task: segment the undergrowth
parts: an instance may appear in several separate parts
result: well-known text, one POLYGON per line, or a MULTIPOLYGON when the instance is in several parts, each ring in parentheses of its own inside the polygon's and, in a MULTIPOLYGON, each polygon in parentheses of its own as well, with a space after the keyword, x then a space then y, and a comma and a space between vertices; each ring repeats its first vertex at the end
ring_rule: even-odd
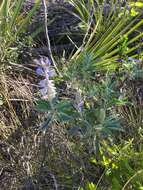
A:
MULTIPOLYGON (((70 39, 70 33, 68 38, 75 47, 68 58, 64 58, 64 53, 60 55, 49 53, 49 57, 44 56, 40 56, 33 58, 31 54, 30 64, 25 64, 21 58, 21 54, 27 54, 22 50, 35 46, 35 42, 32 38, 32 34, 29 36, 26 30, 40 5, 38 1, 32 9, 25 15, 22 14, 23 0, 18 0, 16 4, 13 0, 6 0, 1 3, 0 8, 0 79, 0 181, 1 179, 0 189, 5 190, 11 189, 14 190, 29 190, 33 189, 40 190, 75 190, 143 190, 143 120, 143 97, 143 80, 142 27, 143 23, 142 16, 143 3, 139 1, 135 2, 129 1, 95 1, 91 0, 85 1, 70 0, 69 2, 74 8, 74 13, 80 20, 78 27, 85 35, 80 47, 70 39)), ((47 27, 46 25, 46 39, 48 43, 48 50, 51 50, 47 27)), ((42 1, 46 7, 48 3, 42 1)))

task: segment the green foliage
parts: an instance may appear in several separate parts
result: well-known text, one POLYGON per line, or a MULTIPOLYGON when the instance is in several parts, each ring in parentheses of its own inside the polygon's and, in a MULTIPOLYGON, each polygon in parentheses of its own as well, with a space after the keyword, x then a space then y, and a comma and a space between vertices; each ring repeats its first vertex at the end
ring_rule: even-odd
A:
MULTIPOLYGON (((124 130, 121 126, 120 121, 117 115, 112 107, 119 103, 119 98, 120 94, 119 90, 117 91, 116 85, 116 81, 112 80, 112 76, 108 75, 104 76, 100 82, 95 80, 91 88, 92 81, 91 80, 92 76, 87 74, 86 78, 83 82, 79 80, 76 80, 76 85, 80 87, 75 90, 75 97, 79 96, 79 89, 81 90, 82 96, 77 98, 84 100, 84 104, 81 106, 80 110, 76 109, 77 105, 76 99, 62 100, 53 100, 52 102, 48 102, 43 100, 38 101, 36 107, 39 111, 46 112, 48 114, 46 122, 41 126, 42 129, 46 129, 54 122, 62 124, 62 123, 66 123, 68 126, 68 132, 73 139, 75 136, 80 135, 81 140, 84 144, 91 152, 94 150, 95 154, 100 150, 98 150, 101 143, 102 137, 107 138, 111 136, 113 131, 119 132, 124 130)), ((72 89, 74 91, 74 82, 72 89)), ((121 98, 120 101, 121 103, 121 98)))
MULTIPOLYGON (((143 22, 140 18, 141 14, 138 8, 142 7, 142 2, 130 2, 128 0, 124 6, 121 1, 101 1, 70 0, 76 10, 75 14, 80 18, 81 22, 78 27, 85 32, 85 37, 83 43, 73 55, 69 58, 69 62, 61 69, 62 77, 57 75, 52 81, 58 83, 56 91, 56 98, 49 101, 45 99, 39 100, 35 99, 35 110, 29 111, 34 111, 34 127, 39 125, 39 117, 45 120, 40 127, 40 133, 33 134, 33 128, 27 133, 26 128, 20 126, 20 136, 21 140, 16 150, 11 145, 6 148, 8 153, 9 159, 1 159, 11 162, 12 171, 20 167, 21 171, 20 177, 18 175, 18 182, 30 177, 39 189, 53 189, 53 186, 63 189, 94 190, 139 190, 143 189, 143 128, 142 94, 136 98, 133 89, 140 93, 140 88, 136 90, 138 82, 142 83, 143 76, 142 61, 142 41, 143 33, 140 28, 143 22), (12 156, 12 151, 16 152, 12 156), (130 84, 134 85, 131 89, 130 84), (17 151, 25 151, 22 153, 17 151), (21 132, 23 135, 21 139, 21 132), (38 119, 36 120, 35 114, 38 119)), ((23 37, 26 28, 39 5, 38 1, 31 11, 24 16, 21 12, 23 0, 16 1, 8 0, 2 3, 0 9, 0 57, 1 61, 0 68, 16 61, 20 49, 24 44, 26 39, 29 44, 29 37, 23 37)), ((2 92, 0 95, 0 110, 7 100, 2 92)), ((21 122, 27 125, 28 120, 21 122)), ((42 75, 38 79, 43 80, 42 75)))
POLYGON ((5 64, 5 65, 11 63, 16 62, 16 59, 20 50, 21 46, 25 44, 25 41, 29 42, 30 37, 24 37, 24 32, 26 32, 26 28, 30 22, 31 19, 39 5, 38 0, 37 2, 31 10, 25 15, 24 16, 22 12, 21 11, 23 3, 23 0, 19 0, 15 2, 16 1, 10 0, 4 0, 0 6, 0 52, 0 57, 1 63, 0 65, 5 64), (22 36, 23 34, 23 38, 22 36))
POLYGON ((88 182, 86 185, 86 189, 89 190, 95 190, 96 189, 96 185, 92 182, 88 182))
POLYGON ((107 180, 110 184, 109 190, 110 189, 116 189, 118 190, 123 189, 121 190, 128 189, 133 189, 137 190, 141 188, 143 185, 143 179, 142 181, 143 172, 142 167, 143 169, 143 161, 142 156, 143 152, 136 152, 133 147, 132 141, 129 141, 122 145, 113 145, 112 147, 106 146, 105 150, 101 153, 102 155, 101 164, 105 166, 106 170, 105 175, 105 180, 107 180))
MULTIPOLYGON (((143 33, 136 33, 132 35, 143 23, 143 20, 138 20, 138 16, 131 16, 125 6, 122 10, 120 5, 117 1, 109 6, 109 9, 106 18, 105 15, 104 8, 105 4, 97 1, 97 7, 92 0, 89 1, 87 7, 85 1, 73 1, 70 2, 75 6, 78 15, 83 23, 90 27, 90 30, 87 30, 85 42, 75 53, 71 58, 63 73, 64 73, 63 79, 71 85, 71 91, 73 91, 74 97, 68 100, 61 100, 63 101, 56 100, 51 103, 51 110, 47 106, 48 118, 48 124, 54 122, 66 123, 68 125, 69 133, 73 137, 78 134, 82 143, 92 152, 93 150, 95 154, 97 154, 103 138, 110 138, 114 130, 115 132, 124 132, 123 127, 121 127, 121 119, 116 111, 116 106, 122 106, 128 103, 128 98, 125 93, 120 90, 119 85, 121 78, 124 81, 128 75, 133 76, 135 72, 134 69, 137 68, 137 62, 133 60, 138 56, 137 51, 138 46, 137 41, 142 37, 143 33), (76 99, 83 103, 81 108, 77 110, 76 99), (93 12, 92 18, 90 12, 93 12)), ((43 107, 46 107, 46 103, 43 107)))
POLYGON ((72 104, 72 102, 66 100, 58 101, 54 100, 51 102, 46 101, 42 100, 38 101, 36 107, 38 111, 43 111, 48 113, 48 117, 46 121, 41 128, 45 130, 46 129, 48 128, 50 123, 55 122, 59 122, 63 123, 72 122, 70 121, 74 120, 79 117, 79 115, 76 111, 72 104))
POLYGON ((120 61, 121 55, 121 51, 124 51, 124 53, 127 57, 130 54, 131 57, 139 57, 136 51, 143 43, 137 44, 138 40, 143 36, 143 32, 136 33, 134 36, 134 31, 139 30, 139 27, 143 24, 143 20, 138 20, 139 15, 131 17, 126 8, 121 9, 121 5, 117 1, 108 4, 108 12, 105 18, 104 13, 104 8, 107 9, 106 4, 97 2, 97 5, 95 6, 92 0, 89 1, 88 6, 86 6, 86 2, 84 1, 79 2, 72 0, 72 3, 75 7, 77 11, 78 16, 81 17, 81 21, 89 26, 90 22, 89 24, 86 20, 91 21, 92 28, 89 31, 87 27, 88 37, 84 40, 87 42, 82 45, 83 47, 79 48, 72 58, 73 62, 73 65, 78 62, 82 62, 83 53, 87 52, 88 55, 92 55, 92 59, 91 64, 89 67, 93 72, 95 71, 104 70, 113 71, 122 66, 120 61), (93 11, 93 16, 90 20, 90 14, 91 10, 93 11), (83 7, 84 11, 82 12, 81 6, 83 7), (89 14, 83 14, 87 11, 89 14), (122 50, 120 45, 122 42, 122 50), (126 47, 126 52, 125 50, 126 47), (84 47, 84 51, 83 50, 84 47))
POLYGON ((139 13, 140 12, 141 12, 143 7, 143 3, 141 1, 137 1, 135 2, 130 2, 129 4, 131 7, 131 15, 134 16, 138 15, 139 13))

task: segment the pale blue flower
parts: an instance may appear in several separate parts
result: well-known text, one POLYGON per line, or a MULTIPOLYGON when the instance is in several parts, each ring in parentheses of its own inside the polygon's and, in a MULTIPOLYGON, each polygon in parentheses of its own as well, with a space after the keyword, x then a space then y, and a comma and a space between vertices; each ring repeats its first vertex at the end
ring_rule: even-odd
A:
POLYGON ((38 69, 37 67, 36 72, 39 76, 43 76, 45 78, 39 82, 39 84, 40 92, 44 99, 48 99, 51 100, 55 97, 56 93, 56 88, 55 88, 53 80, 50 80, 50 77, 53 77, 55 74, 55 70, 52 68, 50 60, 46 57, 42 57, 38 60, 37 58, 35 61, 35 62, 38 66, 38 69))
POLYGON ((128 61, 129 60, 133 61, 137 63, 141 63, 142 61, 141 60, 130 57, 128 57, 128 61))
POLYGON ((46 57, 42 57, 38 60, 36 59, 35 61, 38 66, 37 70, 36 68, 36 73, 41 76, 45 76, 46 78, 53 77, 55 74, 55 70, 52 68, 50 60, 46 57))
POLYGON ((84 105, 84 101, 82 95, 82 91, 78 88, 76 88, 75 101, 75 107, 79 112, 83 112, 82 111, 84 105))
POLYGON ((40 57, 40 59, 36 59, 34 60, 37 65, 44 66, 50 66, 51 64, 51 62, 49 58, 44 56, 40 57))
POLYGON ((42 68, 40 67, 39 66, 36 70, 36 73, 41 76, 45 75, 44 74, 44 72, 42 68))
POLYGON ((42 79, 39 83, 39 87, 41 88, 44 88, 46 85, 46 79, 43 80, 42 79))

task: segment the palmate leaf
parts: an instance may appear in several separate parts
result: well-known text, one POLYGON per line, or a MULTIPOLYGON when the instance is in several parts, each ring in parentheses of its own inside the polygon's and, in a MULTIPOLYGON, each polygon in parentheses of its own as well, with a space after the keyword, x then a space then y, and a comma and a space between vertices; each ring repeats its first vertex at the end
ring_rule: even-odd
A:
POLYGON ((65 100, 61 100, 56 106, 57 111, 62 112, 71 112, 69 111, 73 110, 73 106, 71 102, 72 101, 65 100))
POLYGON ((47 112, 51 111, 52 108, 51 107, 50 103, 48 101, 44 100, 39 100, 36 102, 36 106, 35 107, 38 111, 43 112, 47 112))
POLYGON ((46 121, 42 124, 42 127, 41 125, 39 130, 44 131, 48 129, 50 125, 53 120, 53 115, 51 114, 50 113, 47 117, 46 121))
POLYGON ((113 131, 111 130, 116 131, 124 132, 124 130, 121 126, 119 121, 113 118, 108 119, 106 120, 104 128, 113 131))
POLYGON ((79 116, 79 114, 73 106, 71 102, 66 100, 62 100, 64 101, 61 101, 57 104, 55 108, 56 108, 58 115, 57 113, 59 121, 61 122, 65 122, 72 121, 78 118, 79 116))
MULTIPOLYGON (((127 43, 128 49, 125 53, 127 56, 130 55, 130 57, 137 57, 138 55, 136 50, 140 47, 143 46, 143 43, 137 43, 139 39, 143 36, 143 32, 133 33, 137 31, 140 26, 143 25, 143 20, 139 19, 140 15, 133 17, 129 14, 125 6, 122 10, 118 3, 112 3, 114 4, 110 4, 110 11, 109 9, 107 18, 105 18, 103 12, 103 8, 104 4, 101 4, 101 8, 100 6, 95 7, 94 10, 94 16, 93 18, 95 21, 88 36, 89 36, 84 46, 84 52, 82 52, 83 48, 79 48, 75 53, 72 58, 72 62, 79 62, 79 64, 82 57, 82 54, 86 52, 92 55, 92 59, 91 64, 90 62, 93 71, 105 70, 105 71, 109 70, 113 71, 114 70, 121 65, 121 62, 119 61, 120 57, 120 50, 119 45, 122 39, 122 37, 126 36, 128 37, 128 41, 127 43), (116 8, 117 6, 116 11, 112 11, 116 8)), ((77 11, 79 10, 78 3, 75 2, 75 0, 72 0, 72 3, 75 7, 77 11)), ((93 5, 93 1, 89 0, 89 6, 83 6, 88 8, 86 9, 90 12, 90 5, 93 5)), ((80 11, 79 16, 82 15, 80 11)), ((84 23, 87 19, 84 19, 84 23)), ((97 5, 99 4, 97 1, 97 5)), ((84 3, 85 5, 85 0, 84 3)))
POLYGON ((70 113, 69 115, 65 113, 61 112, 58 113, 58 118, 60 122, 66 122, 70 121, 74 119, 72 115, 70 113))

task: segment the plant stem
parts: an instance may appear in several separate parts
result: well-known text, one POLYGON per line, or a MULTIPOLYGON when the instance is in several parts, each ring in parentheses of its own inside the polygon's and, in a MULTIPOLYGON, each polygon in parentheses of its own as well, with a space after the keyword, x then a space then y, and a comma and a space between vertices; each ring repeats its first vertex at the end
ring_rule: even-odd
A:
POLYGON ((47 17, 48 13, 47 12, 47 8, 46 1, 44 0, 42 0, 42 3, 44 7, 44 14, 45 26, 45 30, 47 43, 48 49, 52 63, 54 66, 56 70, 60 77, 61 76, 62 76, 58 69, 55 61, 52 53, 50 41, 48 31, 48 23, 47 25, 48 22, 47 17))

